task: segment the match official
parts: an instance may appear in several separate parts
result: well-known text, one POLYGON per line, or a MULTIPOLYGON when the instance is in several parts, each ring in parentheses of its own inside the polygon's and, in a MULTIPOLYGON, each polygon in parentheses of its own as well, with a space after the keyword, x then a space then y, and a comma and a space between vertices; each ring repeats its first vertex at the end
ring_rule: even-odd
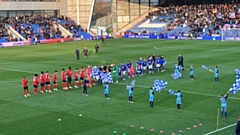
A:
POLYGON ((85 47, 83 50, 83 54, 86 59, 88 54, 88 49, 85 47))
POLYGON ((78 46, 75 52, 77 59, 78 61, 80 58, 80 54, 78 46))
POLYGON ((98 53, 99 47, 97 43, 95 46, 95 52, 98 53))
POLYGON ((180 54, 179 53, 178 60, 178 66, 179 66, 183 67, 183 71, 184 69, 183 60, 184 60, 183 56, 180 54))

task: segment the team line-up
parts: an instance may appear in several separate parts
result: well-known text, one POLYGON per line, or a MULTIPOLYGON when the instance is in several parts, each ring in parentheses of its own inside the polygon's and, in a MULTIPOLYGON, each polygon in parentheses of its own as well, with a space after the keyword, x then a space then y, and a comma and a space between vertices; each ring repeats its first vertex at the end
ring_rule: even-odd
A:
MULTIPOLYGON (((108 66, 107 62, 104 66, 98 67, 93 65, 92 69, 89 65, 85 70, 83 66, 80 70, 80 74, 78 77, 78 68, 74 69, 73 76, 75 83, 74 88, 79 88, 79 78, 80 80, 80 84, 83 88, 83 95, 88 97, 87 88, 88 87, 92 88, 92 85, 96 85, 95 83, 96 81, 98 85, 103 84, 105 89, 104 93, 106 98, 109 99, 109 88, 108 84, 114 81, 118 82, 120 80, 126 80, 126 74, 128 71, 128 77, 133 79, 134 75, 139 76, 146 74, 146 69, 150 73, 154 73, 155 67, 157 72, 163 72, 165 71, 164 67, 166 63, 163 56, 158 56, 155 60, 155 55, 151 55, 147 60, 140 57, 136 64, 136 74, 134 70, 133 65, 129 60, 126 64, 123 61, 119 67, 114 63, 108 66), (108 77, 104 79, 103 74, 111 74, 110 78, 108 77)), ((72 89, 72 70, 70 66, 67 71, 63 68, 61 73, 62 85, 62 89, 65 90, 72 89)), ((45 72, 41 71, 40 78, 40 93, 48 92, 52 92, 50 82, 50 76, 48 71, 45 72)), ((183 59, 179 63, 174 65, 174 72, 172 76, 175 80, 181 77, 179 70, 184 70, 183 63, 183 59)), ((35 74, 33 78, 33 91, 34 95, 38 95, 38 87, 39 83, 38 74, 35 74)), ((22 84, 24 91, 24 97, 30 96, 28 88, 28 79, 24 76, 22 80, 22 84)), ((182 95, 179 89, 178 92, 169 91, 171 95, 176 95, 177 99, 177 108, 180 110, 181 101, 182 95)), ((57 69, 53 75, 52 79, 53 85, 53 90, 58 92, 57 73, 57 69)), ((222 105, 222 112, 226 112, 226 100, 228 95, 222 95, 220 100, 222 105)), ((131 83, 127 88, 129 91, 129 100, 128 102, 132 103, 132 96, 134 84, 131 83)), ((154 91, 152 87, 150 87, 149 96, 150 94, 150 107, 153 107, 154 95, 154 91)), ((215 77, 215 82, 219 80, 219 71, 217 65, 214 71, 215 77)), ((190 69, 188 69, 190 72, 190 79, 193 80, 194 78, 194 70, 192 65, 190 65, 190 69)), ((236 79, 240 78, 238 72, 240 71, 236 70, 236 79)), ((203 68, 209 70, 204 65, 203 68)), ((208 71, 213 72, 212 69, 208 71)), ((227 117, 226 113, 224 117, 227 117)))

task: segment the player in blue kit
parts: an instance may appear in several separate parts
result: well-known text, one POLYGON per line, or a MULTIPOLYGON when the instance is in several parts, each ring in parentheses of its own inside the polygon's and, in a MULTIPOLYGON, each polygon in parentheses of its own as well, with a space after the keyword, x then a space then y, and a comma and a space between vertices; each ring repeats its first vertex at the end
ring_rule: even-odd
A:
POLYGON ((161 62, 160 60, 160 66, 161 72, 164 72, 165 70, 166 60, 165 62, 164 57, 163 54, 160 58, 161 62))
POLYGON ((228 118, 227 117, 227 101, 229 90, 226 95, 221 95, 220 101, 221 105, 221 116, 222 118, 224 114, 224 117, 228 118))
POLYGON ((129 60, 126 65, 127 66, 128 74, 129 79, 130 77, 130 69, 132 65, 132 64, 129 60))
POLYGON ((122 73, 121 71, 122 74, 121 75, 124 81, 126 79, 126 75, 127 67, 124 63, 125 62, 122 62, 121 67, 120 66, 122 73))
POLYGON ((156 67, 158 72, 160 72, 161 60, 160 56, 158 56, 156 60, 156 67))
POLYGON ((137 61, 136 66, 136 74, 139 76, 141 75, 141 71, 142 62, 141 58, 137 61), (138 75, 138 71, 139 71, 138 69, 140 69, 140 74, 140 75, 138 75), (140 68, 137 68, 139 67, 140 65, 140 68))
POLYGON ((140 63, 141 73, 142 76, 143 74, 142 70, 143 68, 143 60, 141 56, 139 59, 140 63))
POLYGON ((142 73, 145 74, 146 74, 147 64, 147 60, 145 59, 143 60, 142 69, 142 73))
POLYGON ((178 64, 175 64, 174 67, 174 73, 178 73, 178 64))
POLYGON ((104 90, 105 98, 110 99, 109 94, 109 87, 108 83, 104 83, 104 90))
POLYGON ((218 66, 216 66, 214 71, 215 81, 213 82, 219 82, 219 71, 218 66))
POLYGON ((136 70, 136 74, 137 76, 141 76, 141 66, 139 65, 137 65, 136 70))
POLYGON ((190 70, 189 68, 190 74, 190 80, 194 80, 194 69, 192 65, 190 65, 190 70))
POLYGON ((150 56, 148 60, 148 64, 149 74, 151 73, 155 73, 154 72, 153 68, 154 62, 152 58, 152 56, 150 56))
POLYGON ((239 79, 240 73, 239 69, 235 69, 235 74, 236 80, 239 79))
POLYGON ((133 97, 133 84, 131 84, 127 87, 129 98, 128 102, 133 103, 132 99, 133 97))
POLYGON ((176 101, 178 111, 179 110, 181 110, 181 106, 182 96, 183 98, 181 91, 179 89, 178 92, 173 94, 176 96, 176 101))
POLYGON ((149 94, 150 107, 153 107, 154 99, 154 91, 152 87, 150 87, 149 94))

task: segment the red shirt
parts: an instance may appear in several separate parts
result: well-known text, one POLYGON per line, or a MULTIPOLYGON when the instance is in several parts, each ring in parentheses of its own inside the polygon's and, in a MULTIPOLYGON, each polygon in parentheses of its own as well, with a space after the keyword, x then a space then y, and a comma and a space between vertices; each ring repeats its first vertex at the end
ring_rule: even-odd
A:
POLYGON ((22 79, 22 85, 23 87, 27 87, 28 85, 27 86, 28 80, 26 79, 22 79))
POLYGON ((87 75, 91 76, 89 75, 91 75, 91 69, 89 68, 88 67, 86 71, 87 75))
POLYGON ((66 80, 65 72, 63 70, 61 74, 62 80, 66 80))
POLYGON ((72 73, 71 70, 67 70, 67 75, 70 79, 72 77, 72 73))
POLYGON ((35 77, 34 75, 33 81, 33 85, 38 85, 39 81, 38 83, 38 77, 35 77))
POLYGON ((56 83, 57 79, 57 73, 54 73, 53 76, 53 81, 55 81, 56 83))
POLYGON ((45 77, 46 82, 50 82, 50 77, 48 72, 47 74, 46 72, 45 77))
POLYGON ((45 78, 44 74, 41 74, 40 77, 40 83, 45 83, 45 78))
POLYGON ((84 77, 84 69, 81 69, 80 73, 80 77, 84 77))
POLYGON ((75 70, 74 73, 74 78, 78 78, 77 70, 75 70))

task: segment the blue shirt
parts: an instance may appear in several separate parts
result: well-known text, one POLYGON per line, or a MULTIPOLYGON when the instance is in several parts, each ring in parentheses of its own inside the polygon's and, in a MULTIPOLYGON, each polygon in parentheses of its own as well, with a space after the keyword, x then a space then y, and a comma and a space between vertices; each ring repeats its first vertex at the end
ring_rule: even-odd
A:
POLYGON ((177 100, 181 100, 182 96, 183 95, 179 92, 177 93, 175 93, 177 100))
POLYGON ((133 87, 132 86, 128 86, 129 95, 130 94, 134 93, 133 92, 133 87))
POLYGON ((127 64, 127 68, 130 68, 132 64, 133 63, 129 62, 127 64))
POLYGON ((158 58, 157 57, 156 64, 161 64, 161 60, 162 59, 158 58))
POLYGON ((151 65, 153 64, 153 59, 148 59, 148 64, 151 65))
POLYGON ((154 96, 154 92, 151 88, 149 91, 149 96, 152 97, 154 96))
POLYGON ((194 72, 194 68, 192 66, 190 69, 190 74, 193 74, 194 72))
POLYGON ((220 99, 221 105, 222 107, 226 107, 227 106, 227 102, 228 94, 224 97, 221 97, 220 99))
POLYGON ((104 85, 105 90, 109 90, 109 85, 107 84, 104 85))
POLYGON ((121 65, 121 69, 122 71, 126 71, 127 70, 127 66, 124 64, 125 65, 121 65))
POLYGON ((136 64, 139 65, 141 65, 141 61, 139 59, 136 64))
POLYGON ((138 60, 140 61, 140 65, 143 65, 143 60, 138 60))
POLYGON ((147 65, 147 61, 145 59, 143 62, 143 66, 146 67, 147 65))
POLYGON ((215 68, 215 74, 218 74, 219 72, 218 68, 215 68))
POLYGON ((174 69, 178 69, 178 65, 176 64, 175 63, 174 69))
POLYGON ((166 61, 164 59, 160 59, 160 64, 163 64, 161 65, 165 64, 166 61))

